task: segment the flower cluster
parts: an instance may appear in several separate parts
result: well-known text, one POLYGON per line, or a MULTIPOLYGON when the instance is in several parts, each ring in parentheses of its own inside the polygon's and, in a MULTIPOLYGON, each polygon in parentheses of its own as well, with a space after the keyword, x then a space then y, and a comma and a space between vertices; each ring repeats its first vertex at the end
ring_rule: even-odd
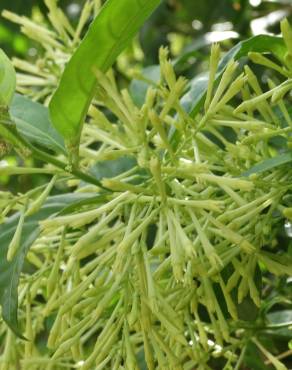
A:
MULTIPOLYGON (((181 98, 187 89, 188 81, 182 77, 177 78, 165 47, 160 49, 160 81, 149 86, 142 106, 137 106, 128 90, 119 90, 112 71, 105 75, 95 70, 99 86, 84 127, 80 151, 80 167, 99 171, 102 165, 114 168, 112 176, 104 174, 102 183, 110 192, 69 179, 68 185, 75 187, 75 192, 92 195, 76 209, 41 222, 41 234, 26 255, 34 273, 23 273, 20 288, 21 320, 25 329, 26 342, 16 339, 11 331, 7 331, 1 370, 8 369, 5 364, 20 361, 22 368, 49 369, 75 368, 88 369, 139 369, 137 354, 142 353, 149 370, 160 369, 208 369, 210 359, 222 356, 228 366, 239 369, 238 350, 253 333, 245 328, 243 307, 250 306, 256 312, 261 305, 261 287, 258 283, 259 265, 274 275, 292 274, 292 262, 275 254, 275 232, 286 216, 291 218, 291 210, 285 203, 285 197, 291 190, 292 173, 284 166, 250 175, 244 175, 252 166, 273 156, 272 138, 282 137, 289 143, 292 125, 285 98, 291 87, 291 43, 287 43, 288 51, 282 66, 259 54, 251 53, 250 60, 276 70, 284 81, 280 83, 269 82, 270 90, 264 93, 252 69, 247 66, 241 71, 238 63, 231 59, 220 78, 215 78, 220 56, 219 45, 213 45, 211 50, 209 84, 203 104, 194 115, 187 113, 181 105, 181 98), (49 330, 45 355, 39 347, 40 339, 49 330), (280 119, 274 108, 282 113, 280 119)), ((45 88, 36 93, 34 80, 19 80, 20 91, 33 93, 36 100, 49 95, 54 87, 70 51, 78 42, 81 30, 95 3, 87 2, 76 32, 65 26, 64 15, 54 7, 54 1, 48 1, 50 18, 58 34, 48 31, 37 32, 38 41, 46 45, 45 66, 53 59, 52 69, 46 70, 37 65, 33 70, 24 62, 15 61, 16 66, 37 75, 45 88)), ((60 172, 36 198, 33 193, 18 202, 22 215, 7 257, 12 259, 25 216, 39 210, 56 182, 63 178, 60 172)), ((253 337, 253 341, 278 370, 286 368, 253 337)), ((30 21, 14 16, 27 35, 35 26, 30 21)), ((9 207, 12 199, 5 193, 0 193, 1 208, 9 207)), ((291 32, 283 22, 283 33, 285 42, 291 32)))

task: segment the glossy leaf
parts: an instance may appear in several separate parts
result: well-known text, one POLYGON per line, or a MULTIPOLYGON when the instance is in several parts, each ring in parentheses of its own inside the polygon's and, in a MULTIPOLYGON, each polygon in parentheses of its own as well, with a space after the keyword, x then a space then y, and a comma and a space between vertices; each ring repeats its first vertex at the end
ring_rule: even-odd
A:
POLYGON ((50 197, 40 211, 34 215, 26 218, 23 229, 21 239, 21 248, 11 262, 7 261, 6 257, 9 244, 14 234, 19 218, 19 213, 17 213, 9 218, 8 218, 6 222, 0 225, 0 303, 2 307, 2 314, 3 318, 9 326, 17 335, 21 336, 17 318, 18 294, 18 288, 20 273, 21 273, 25 257, 30 247, 39 235, 40 231, 39 226, 39 221, 47 218, 57 213, 70 204, 81 200, 87 195, 73 194, 65 194, 61 195, 50 197))
POLYGON ((96 78, 94 74, 94 69, 98 69, 104 72, 112 65, 117 57, 128 44, 148 17, 160 3, 160 0, 108 0, 103 7, 91 25, 83 40, 66 67, 63 74, 59 85, 50 103, 49 109, 52 122, 60 134, 64 137, 72 151, 78 151, 78 145, 84 118, 87 113, 89 105, 93 97, 97 82, 96 78))
POLYGON ((134 157, 125 156, 112 160, 106 160, 97 162, 91 169, 90 171, 91 173, 96 179, 101 180, 104 178, 111 178, 117 176, 122 173, 127 171, 134 167, 137 163, 137 162, 134 157))
POLYGON ((267 314, 268 324, 268 326, 272 325, 273 329, 268 332, 275 336, 282 337, 290 339, 292 338, 292 331, 288 328, 291 326, 292 318, 292 310, 280 310, 282 311, 278 311, 272 312, 267 314))
POLYGON ((292 151, 289 151, 289 152, 278 155, 272 158, 270 158, 254 166, 247 171, 242 174, 242 176, 248 176, 252 174, 259 173, 261 173, 265 171, 270 170, 279 166, 287 163, 292 162, 292 151))
MULTIPOLYGON (((252 51, 257 52, 272 52, 278 59, 283 60, 286 50, 286 48, 282 38, 268 35, 259 35, 250 38, 250 39, 240 42, 227 53, 221 60, 219 64, 216 77, 220 78, 226 66, 231 59, 237 60, 248 55, 248 53, 252 51)), ((208 74, 203 74, 194 78, 191 82, 190 90, 185 95, 182 99, 181 102, 185 110, 193 116, 197 113, 202 106, 204 101, 204 97, 206 93, 208 84, 208 74)))
POLYGON ((65 153, 65 148, 63 139, 50 122, 48 109, 46 107, 23 96, 16 94, 13 99, 10 108, 10 116, 15 123, 18 131, 24 138, 34 144, 48 148, 58 152, 65 153))
POLYGON ((0 106, 9 106, 14 94, 15 89, 16 85, 16 76, 15 71, 9 59, 4 52, 0 49, 0 106))

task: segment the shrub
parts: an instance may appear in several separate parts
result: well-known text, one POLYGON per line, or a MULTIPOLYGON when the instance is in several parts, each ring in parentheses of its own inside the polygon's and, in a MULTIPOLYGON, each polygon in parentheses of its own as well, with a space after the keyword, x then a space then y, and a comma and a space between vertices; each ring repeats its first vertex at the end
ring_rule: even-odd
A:
POLYGON ((291 154, 289 150, 292 126, 289 108, 291 81, 291 29, 287 21, 282 22, 282 38, 260 36, 240 43, 220 60, 220 46, 212 45, 208 76, 190 81, 176 74, 166 48, 160 48, 160 73, 158 79, 137 82, 128 89, 120 90, 113 70, 107 70, 143 20, 159 2, 140 2, 146 7, 132 28, 128 26, 127 35, 119 34, 118 25, 111 23, 111 34, 103 22, 116 22, 113 11, 125 5, 110 0, 98 15, 85 39, 80 43, 80 31, 94 8, 94 2, 88 2, 75 32, 53 1, 47 1, 54 32, 6 12, 6 16, 22 25, 24 33, 31 35, 45 46, 44 56, 34 65, 15 59, 15 66, 27 73, 19 75, 18 91, 25 94, 14 96, 14 73, 6 56, 1 56, 4 73, 1 87, 1 131, 3 156, 12 146, 20 156, 35 158, 34 167, 10 165, 3 161, 1 174, 13 175, 42 173, 51 176, 48 183, 20 194, 1 192, 2 223, 0 227, 1 253, 0 293, 4 322, 1 327, 3 342, 1 369, 58 369, 79 367, 83 369, 207 369, 211 368, 238 369, 249 361, 246 354, 258 351, 277 369, 286 368, 265 342, 272 330, 290 325, 285 322, 275 325, 268 313, 274 302, 261 288, 272 286, 275 276, 292 275, 291 255, 279 247, 277 236, 286 218, 291 220, 291 154), (249 60, 277 72, 265 93, 251 67, 241 65, 238 60, 249 52, 249 60), (98 52, 92 49, 92 35, 113 43, 114 53, 101 43, 98 52), (65 64, 76 47, 73 57, 65 64), (19 305, 17 318, 17 295, 19 305))

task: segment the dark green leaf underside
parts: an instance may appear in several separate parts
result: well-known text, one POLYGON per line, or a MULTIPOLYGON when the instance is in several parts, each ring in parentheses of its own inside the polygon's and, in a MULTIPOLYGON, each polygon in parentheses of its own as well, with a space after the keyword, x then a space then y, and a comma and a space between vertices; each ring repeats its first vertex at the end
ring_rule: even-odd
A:
POLYGON ((48 109, 42 105, 27 98, 21 95, 16 94, 13 99, 11 104, 10 111, 11 118, 15 122, 18 132, 27 140, 36 145, 51 149, 57 152, 65 153, 65 148, 63 139, 50 122, 48 109))

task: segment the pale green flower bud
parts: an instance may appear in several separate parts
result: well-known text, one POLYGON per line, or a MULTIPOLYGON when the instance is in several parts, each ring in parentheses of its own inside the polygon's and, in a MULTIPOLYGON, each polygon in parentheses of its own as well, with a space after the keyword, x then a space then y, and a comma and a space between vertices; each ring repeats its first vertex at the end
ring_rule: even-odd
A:
POLYGON ((209 72, 209 76, 207 92, 205 101, 204 106, 205 111, 207 111, 209 107, 211 99, 216 74, 220 57, 220 45, 218 44, 212 44, 211 49, 211 53, 210 60, 209 65, 210 63, 209 72))

